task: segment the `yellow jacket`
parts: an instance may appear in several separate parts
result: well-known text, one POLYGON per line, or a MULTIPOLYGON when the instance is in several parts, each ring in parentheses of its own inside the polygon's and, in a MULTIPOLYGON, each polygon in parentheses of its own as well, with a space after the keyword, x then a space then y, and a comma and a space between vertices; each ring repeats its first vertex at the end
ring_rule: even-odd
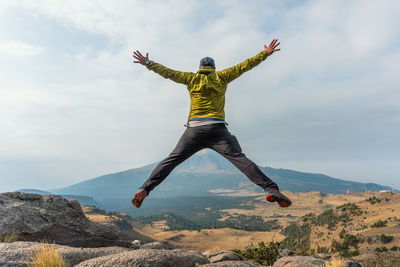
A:
POLYGON ((228 84, 245 72, 250 70, 259 64, 267 58, 266 52, 264 50, 255 56, 248 59, 237 65, 220 71, 216 71, 210 67, 200 68, 197 73, 176 71, 159 64, 152 61, 147 65, 147 68, 170 80, 187 85, 191 101, 190 111, 188 119, 201 118, 213 118, 225 120, 225 114, 224 110, 225 100, 225 94, 228 84))

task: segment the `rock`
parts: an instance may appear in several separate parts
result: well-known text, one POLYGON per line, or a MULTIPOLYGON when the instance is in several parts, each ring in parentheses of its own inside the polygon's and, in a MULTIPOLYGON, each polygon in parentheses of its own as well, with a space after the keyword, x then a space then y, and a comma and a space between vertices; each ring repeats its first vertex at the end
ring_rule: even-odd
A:
POLYGON ((321 267, 325 266, 325 262, 324 260, 315 258, 311 256, 293 256, 291 257, 283 257, 279 259, 274 263, 273 267, 321 267))
POLYGON ((1 216, 0 227, 0 235, 14 234, 18 234, 18 240, 27 241, 31 241, 44 240, 58 244, 80 247, 94 247, 118 245, 123 246, 129 246, 131 242, 125 241, 121 241, 118 233, 103 225, 90 221, 84 214, 78 201, 65 199, 57 195, 44 195, 16 192, 0 193, 0 212, 1 216))
POLYGON ((95 258, 80 263, 75 267, 93 267, 97 266, 108 267, 145 266, 178 267, 194 267, 203 264, 210 263, 207 259, 199 254, 186 252, 181 252, 170 250, 141 249, 140 249, 138 250, 133 250, 122 253, 95 258))
POLYGON ((355 261, 354 261, 349 260, 345 262, 346 266, 347 267, 362 267, 361 264, 355 261))
POLYGON ((222 251, 208 250, 210 251, 206 251, 201 254, 208 258, 215 256, 221 253, 222 253, 222 251))
POLYGON ((135 240, 133 241, 132 242, 132 243, 130 247, 130 248, 135 249, 139 249, 141 244, 140 240, 135 240))
POLYGON ((282 257, 291 256, 295 255, 295 252, 291 250, 287 249, 280 249, 279 251, 279 255, 282 257))
POLYGON ((168 247, 169 246, 165 243, 159 242, 150 242, 152 243, 147 243, 140 246, 141 249, 167 249, 168 247))
POLYGON ((209 257, 209 259, 211 263, 225 261, 239 261, 243 260, 243 257, 239 254, 234 252, 228 251, 222 251, 217 254, 211 254, 209 257))
POLYGON ((262 265, 258 263, 249 262, 245 261, 221 261, 223 262, 208 263, 210 264, 201 265, 201 267, 261 267, 262 265))
MULTIPOLYGON (((11 243, 0 243, 0 266, 27 266, 31 262, 30 258, 43 244, 36 242, 26 242, 18 241, 11 243)), ((106 255, 114 254, 123 252, 129 250, 121 247, 113 247, 91 248, 78 248, 60 245, 54 245, 55 248, 65 260, 69 266, 73 266, 83 261, 94 258, 106 255)))

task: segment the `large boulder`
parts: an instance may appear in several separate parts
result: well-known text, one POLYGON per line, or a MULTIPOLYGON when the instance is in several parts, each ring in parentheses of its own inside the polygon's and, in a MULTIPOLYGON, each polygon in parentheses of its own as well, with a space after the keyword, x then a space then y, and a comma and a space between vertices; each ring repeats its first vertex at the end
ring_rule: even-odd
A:
MULTIPOLYGON (((36 242, 24 242, 18 241, 11 243, 0 243, 0 266, 11 266, 15 267, 22 266, 27 266, 31 262, 30 257, 44 245, 40 243, 36 242)), ((59 245, 54 245, 55 249, 59 252, 69 266, 73 266, 83 261, 94 258, 106 255, 112 254, 121 253, 128 250, 127 248, 117 247, 86 248, 76 248, 67 246, 59 245)))
POLYGON ((290 256, 286 257, 283 257, 277 260, 273 265, 273 267, 322 267, 326 264, 325 260, 315 258, 311 256, 290 256))
POLYGON ((133 250, 118 254, 105 256, 96 258, 82 262, 75 267, 93 267, 97 266, 108 267, 119 267, 136 266, 140 267, 145 266, 179 267, 194 267, 203 264, 209 263, 208 259, 197 253, 186 252, 178 250, 167 250, 145 249, 140 249, 136 250, 133 250))
POLYGON ((206 251, 202 253, 205 256, 209 259, 211 263, 225 261, 239 261, 243 260, 243 258, 240 254, 230 251, 206 251))
POLYGON ((94 247, 118 245, 121 246, 129 246, 130 242, 121 240, 117 232, 103 225, 90 221, 84 214, 78 201, 65 199, 57 195, 44 195, 16 192, 0 193, 0 235, 14 234, 18 234, 18 240, 27 241, 34 241, 43 240, 60 244, 78 247, 94 247))

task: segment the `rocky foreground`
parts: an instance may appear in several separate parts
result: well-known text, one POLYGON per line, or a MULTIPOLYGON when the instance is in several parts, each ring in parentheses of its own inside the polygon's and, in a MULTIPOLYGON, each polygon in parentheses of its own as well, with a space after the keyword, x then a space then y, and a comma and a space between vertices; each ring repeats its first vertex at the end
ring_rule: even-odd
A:
MULTIPOLYGON (((68 200, 56 195, 41 195, 16 192, 0 194, 0 237, 12 234, 18 235, 18 241, 10 243, 0 243, 0 266, 28 266, 31 262, 31 257, 42 245, 39 241, 51 243, 64 259, 69 266, 127 266, 176 267, 209 266, 263 266, 257 263, 245 261, 240 254, 229 251, 207 251, 202 253, 197 251, 186 251, 178 249, 171 249, 167 243, 154 242, 141 245, 139 241, 126 240, 118 230, 90 221, 83 212, 79 202, 72 200, 68 200)), ((289 267, 314 267, 325 266, 327 261, 308 256, 289 256, 278 259, 273 266, 278 267, 282 266, 289 267)), ((355 262, 348 262, 347 266, 362 266, 355 262)))
MULTIPOLYGON (((99 266, 110 267, 136 266, 167 267, 189 267, 200 266, 209 267, 213 266, 218 267, 246 267, 263 266, 257 263, 244 261, 242 257, 238 254, 230 251, 207 251, 202 253, 195 251, 186 251, 178 249, 174 249, 170 250, 162 248, 162 244, 156 243, 145 244, 142 248, 133 249, 114 246, 110 247, 86 248, 78 248, 60 245, 53 245, 64 259, 68 266, 91 267, 99 266)), ((36 242, 30 242, 18 241, 11 243, 0 243, 0 266, 13 266, 17 267, 28 266, 31 262, 30 258, 43 244, 36 242)), ((321 267, 326 265, 327 261, 309 256, 293 256, 289 257, 283 257, 274 263, 273 267, 321 267)), ((348 261, 347 266, 352 267, 362 266, 357 263, 348 261)))

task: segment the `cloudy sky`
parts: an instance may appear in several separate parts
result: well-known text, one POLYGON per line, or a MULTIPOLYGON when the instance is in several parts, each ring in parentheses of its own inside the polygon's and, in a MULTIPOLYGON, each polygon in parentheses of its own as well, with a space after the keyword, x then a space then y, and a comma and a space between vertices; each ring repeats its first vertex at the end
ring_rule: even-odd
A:
POLYGON ((185 87, 166 80, 132 61, 132 51, 149 52, 150 59, 175 69, 196 72, 201 57, 208 56, 215 58, 217 70, 229 67, 255 55, 274 38, 280 39, 282 49, 256 68, 231 83, 226 96, 226 118, 231 132, 236 135, 246 155, 259 165, 322 173, 339 178, 363 182, 375 182, 400 188, 400 22, 400 1, 350 0, 320 1, 189 1, 138 1, 124 0, 112 1, 0 0, 0 192, 26 188, 46 189, 64 186, 105 174, 142 166, 162 159, 173 149, 183 131, 189 108, 189 98, 185 87))

